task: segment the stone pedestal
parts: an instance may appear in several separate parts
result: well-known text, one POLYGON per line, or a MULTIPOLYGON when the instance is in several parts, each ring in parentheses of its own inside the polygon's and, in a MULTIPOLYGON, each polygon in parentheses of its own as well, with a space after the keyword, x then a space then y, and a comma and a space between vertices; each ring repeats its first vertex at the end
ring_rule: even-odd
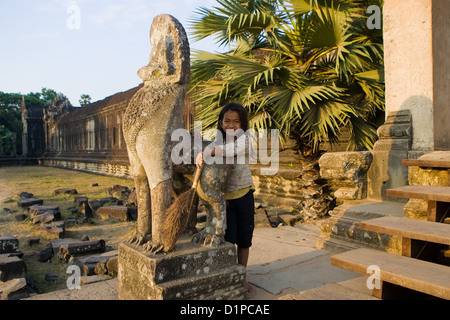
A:
POLYGON ((385 124, 378 128, 378 133, 379 139, 375 144, 372 152, 373 156, 372 164, 368 172, 368 198, 378 200, 388 200, 404 202, 404 200, 397 198, 388 198, 386 195, 386 189, 403 186, 408 183, 408 168, 401 165, 403 159, 408 159, 411 145, 412 133, 412 118, 409 110, 402 110, 397 112, 392 112, 387 115, 385 124))
POLYGON ((213 299, 222 300, 243 299, 245 290, 242 284, 245 277, 245 267, 237 264, 236 251, 235 246, 229 242, 217 248, 204 247, 190 242, 190 238, 182 238, 177 243, 177 251, 169 254, 159 254, 155 255, 143 250, 142 247, 123 243, 119 247, 119 299, 124 300, 178 300, 213 299))

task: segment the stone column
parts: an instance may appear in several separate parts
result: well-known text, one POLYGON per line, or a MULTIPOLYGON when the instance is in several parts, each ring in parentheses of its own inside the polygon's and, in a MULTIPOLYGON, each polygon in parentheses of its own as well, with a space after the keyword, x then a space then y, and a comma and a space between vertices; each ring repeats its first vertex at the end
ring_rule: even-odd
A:
POLYGON ((450 117, 448 102, 450 98, 449 52, 450 54, 448 31, 450 27, 450 1, 434 0, 385 0, 383 9, 386 95, 386 124, 379 129, 379 139, 374 148, 373 165, 369 171, 368 196, 374 199, 385 199, 385 189, 408 184, 408 170, 401 165, 402 158, 415 159, 434 150, 450 150, 450 132, 448 128, 450 117))

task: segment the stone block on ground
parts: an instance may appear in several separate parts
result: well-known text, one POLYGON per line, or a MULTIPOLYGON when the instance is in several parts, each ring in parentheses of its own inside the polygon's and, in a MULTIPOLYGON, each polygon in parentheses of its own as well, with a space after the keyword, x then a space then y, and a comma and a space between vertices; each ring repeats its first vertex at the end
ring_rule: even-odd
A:
POLYGON ((32 223, 36 225, 37 224, 45 224, 53 222, 57 220, 58 219, 55 215, 54 213, 46 213, 42 214, 36 215, 32 218, 32 223))
POLYGON ((76 263, 82 270, 82 275, 86 276, 90 276, 96 274, 96 270, 99 263, 105 262, 105 266, 99 267, 100 268, 106 267, 107 261, 108 261, 113 258, 117 258, 118 254, 118 250, 113 250, 115 251, 111 251, 96 255, 92 255, 87 257, 80 257, 76 263))
POLYGON ((21 207, 29 207, 35 205, 41 205, 43 204, 43 200, 42 199, 28 198, 21 198, 18 202, 18 206, 21 207))
POLYGON ((50 206, 34 205, 28 208, 28 212, 30 212, 33 224, 36 224, 43 223, 43 224, 52 222, 61 218, 61 212, 59 207, 57 206, 50 206))
POLYGON ((107 260, 106 265, 107 273, 110 275, 118 276, 118 256, 114 256, 116 257, 111 257, 111 258, 107 260))
POLYGON ((0 237, 0 254, 12 253, 20 251, 19 250, 19 241, 17 238, 10 236, 6 236, 4 237, 0 237))
POLYGON ((59 249, 58 255, 60 259, 67 261, 73 256, 81 255, 91 253, 100 253, 105 251, 106 245, 104 240, 95 240, 93 241, 82 241, 64 244, 61 245, 59 249))
POLYGON ((29 292, 25 278, 17 278, 6 282, 0 283, 0 300, 18 300, 29 297, 29 292))
POLYGON ((47 213, 53 213, 57 218, 58 220, 61 216, 61 212, 59 207, 57 206, 48 206, 38 205, 34 205, 28 208, 28 212, 33 216, 39 215, 47 213))
POLYGON ((5 282, 13 279, 26 277, 27 273, 27 268, 25 262, 21 259, 16 256, 10 256, 10 254, 0 254, 0 281, 5 282))
POLYGON ((242 284, 245 276, 245 267, 237 264, 235 245, 227 243, 215 248, 199 246, 183 236, 177 243, 177 250, 173 253, 162 255, 155 255, 143 250, 141 246, 137 246, 126 243, 119 244, 119 299, 126 300, 180 300, 203 299, 243 299, 245 290, 242 284))
POLYGON ((362 152, 338 152, 326 153, 319 159, 320 172, 321 178, 329 180, 330 185, 335 192, 334 194, 336 198, 343 200, 357 200, 364 199, 367 194, 367 174, 373 159, 372 153, 368 151, 362 152))
POLYGON ((20 198, 33 198, 34 196, 34 194, 26 192, 21 192, 19 195, 20 198))
POLYGON ((279 217, 284 223, 290 226, 293 226, 303 218, 299 215, 295 215, 287 213, 282 213, 284 214, 280 214, 279 217))
POLYGON ((38 253, 37 256, 37 260, 40 262, 47 262, 51 260, 53 256, 53 251, 51 247, 47 247, 49 248, 45 248, 38 253))
POLYGON ((77 239, 68 238, 66 239, 54 239, 50 240, 50 246, 52 249, 54 255, 57 255, 59 251, 60 246, 62 245, 66 245, 70 243, 76 243, 81 241, 83 240, 77 239))
POLYGON ((64 238, 65 234, 65 225, 64 221, 57 221, 59 222, 54 222, 42 224, 42 227, 48 232, 52 234, 57 235, 60 239, 64 238))
POLYGON ((93 213, 92 209, 87 201, 82 201, 78 210, 78 214, 79 214, 86 217, 87 218, 91 218, 93 217, 93 213))
POLYGON ((78 193, 76 189, 58 189, 54 191, 55 196, 56 195, 63 194, 78 194, 78 193))
POLYGON ((82 196, 76 196, 74 199, 74 203, 78 206, 80 206, 82 202, 88 202, 88 197, 82 196))
POLYGON ((270 228, 271 226, 271 224, 268 218, 266 210, 262 208, 260 208, 255 210, 254 220, 255 224, 255 227, 262 228, 270 228))
POLYGON ((117 206, 108 206, 99 208, 96 212, 96 214, 105 219, 110 218, 111 218, 122 221, 131 221, 132 219, 130 214, 129 213, 129 208, 125 206, 119 206, 115 205, 117 206))

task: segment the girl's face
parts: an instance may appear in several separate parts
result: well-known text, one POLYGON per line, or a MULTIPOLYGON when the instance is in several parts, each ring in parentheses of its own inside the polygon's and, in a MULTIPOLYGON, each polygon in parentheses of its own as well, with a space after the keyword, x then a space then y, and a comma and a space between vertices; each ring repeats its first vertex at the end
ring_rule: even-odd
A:
POLYGON ((221 122, 221 126, 224 131, 228 136, 230 133, 234 136, 236 134, 236 130, 241 129, 241 122, 239 114, 237 111, 230 110, 225 113, 222 121, 221 122))

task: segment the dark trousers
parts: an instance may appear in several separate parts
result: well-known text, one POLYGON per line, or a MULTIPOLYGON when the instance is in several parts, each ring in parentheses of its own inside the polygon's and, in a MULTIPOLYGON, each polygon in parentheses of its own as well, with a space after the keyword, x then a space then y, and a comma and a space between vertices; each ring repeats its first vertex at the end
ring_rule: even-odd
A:
POLYGON ((240 198, 232 200, 227 200, 227 206, 226 210, 227 214, 227 228, 225 234, 225 240, 237 245, 242 248, 250 248, 252 245, 252 239, 254 227, 254 217, 255 211, 253 190, 250 190, 246 195, 240 198))

